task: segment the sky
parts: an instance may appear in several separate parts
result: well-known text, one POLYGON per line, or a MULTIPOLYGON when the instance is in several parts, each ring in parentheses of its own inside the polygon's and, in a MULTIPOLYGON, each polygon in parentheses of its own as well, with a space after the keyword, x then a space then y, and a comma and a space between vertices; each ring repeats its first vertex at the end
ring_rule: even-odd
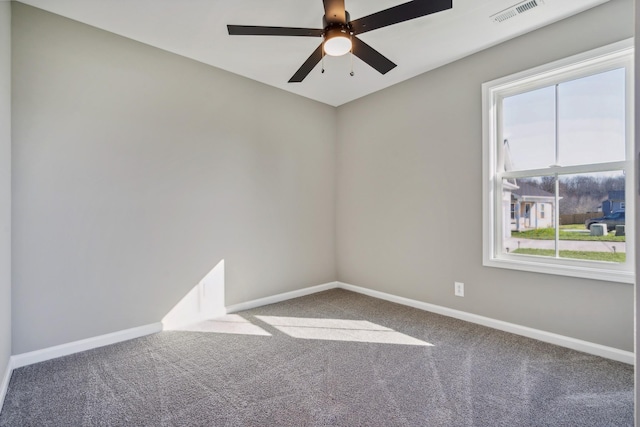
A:
POLYGON ((559 84, 558 91, 559 160, 555 158, 555 85, 505 98, 503 102, 503 135, 509 142, 513 170, 522 170, 544 168, 557 164, 564 166, 588 163, 598 163, 625 160, 625 122, 624 118, 625 102, 625 70, 621 68, 559 84))

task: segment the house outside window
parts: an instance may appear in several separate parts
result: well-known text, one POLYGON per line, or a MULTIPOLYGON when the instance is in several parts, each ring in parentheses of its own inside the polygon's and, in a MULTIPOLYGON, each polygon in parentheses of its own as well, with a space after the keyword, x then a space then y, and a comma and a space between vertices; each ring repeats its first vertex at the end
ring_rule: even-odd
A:
MULTIPOLYGON (((633 196, 633 42, 628 40, 483 84, 483 222, 483 263, 487 266, 634 283, 634 223, 624 224, 624 228, 598 236, 591 223, 600 221, 604 213, 633 209, 633 204, 625 205, 625 201, 633 196)), ((626 218, 634 218, 633 212, 628 212, 626 218)))

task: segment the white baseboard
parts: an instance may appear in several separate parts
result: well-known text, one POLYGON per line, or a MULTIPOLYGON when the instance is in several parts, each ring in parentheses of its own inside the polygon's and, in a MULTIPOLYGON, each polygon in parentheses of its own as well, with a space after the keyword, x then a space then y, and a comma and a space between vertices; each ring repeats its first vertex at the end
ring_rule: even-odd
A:
POLYGON ((586 353, 634 365, 636 357, 634 353, 561 335, 502 321, 462 311, 393 295, 344 283, 338 281, 336 287, 396 303, 462 320, 519 335, 586 353))
POLYGON ((185 327, 208 320, 216 318, 225 316, 227 312, 226 308, 222 308, 205 314, 201 313, 198 313, 192 317, 187 317, 178 321, 167 322, 164 318, 161 322, 162 326, 162 331, 169 331, 180 330, 185 327))
POLYGON ((0 411, 1 411, 8 388, 11 376, 13 370, 11 357, 8 361, 4 374, 0 383, 0 411))
POLYGON ((226 313, 232 313, 250 309, 276 303, 308 295, 338 287, 338 282, 331 282, 302 289, 279 294, 272 296, 249 301, 232 305, 226 307, 226 313))
MULTIPOLYGON (((116 343, 163 331, 163 326, 162 322, 157 322, 152 324, 94 337, 69 343, 34 351, 11 356, 10 363, 12 370, 25 366, 99 347, 116 343)), ((337 282, 331 282, 298 290, 237 304, 226 307, 226 313, 232 313, 279 302, 299 297, 308 295, 337 287, 337 282)))
POLYGON ((155 323, 111 333, 68 343, 30 352, 15 355, 11 357, 11 367, 14 369, 40 362, 96 348, 140 337, 156 333, 162 331, 162 322, 155 323))
MULTIPOLYGON (((519 325, 445 307, 406 298, 340 282, 331 282, 319 285, 233 305, 226 307, 226 313, 232 313, 276 303, 299 297, 305 296, 330 289, 339 288, 423 310, 455 318, 572 349, 633 365, 635 361, 634 353, 519 325)), ((11 356, 0 386, 0 408, 7 390, 12 370, 32 364, 83 351, 156 333, 161 332, 163 327, 161 322, 151 324, 38 350, 11 356)))

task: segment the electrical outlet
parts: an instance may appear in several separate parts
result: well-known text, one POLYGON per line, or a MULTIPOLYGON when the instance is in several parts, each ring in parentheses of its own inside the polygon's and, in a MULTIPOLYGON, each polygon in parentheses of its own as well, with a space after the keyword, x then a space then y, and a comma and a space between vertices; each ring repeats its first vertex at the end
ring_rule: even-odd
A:
POLYGON ((464 296, 464 283, 460 282, 454 282, 454 292, 455 296, 465 297, 464 296))

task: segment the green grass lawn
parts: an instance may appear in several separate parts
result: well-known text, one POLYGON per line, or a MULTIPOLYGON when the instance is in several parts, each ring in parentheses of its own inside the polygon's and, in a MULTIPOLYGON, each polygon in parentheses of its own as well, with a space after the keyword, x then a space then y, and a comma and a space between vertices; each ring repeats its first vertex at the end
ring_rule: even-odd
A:
MULTIPOLYGON (((580 259, 601 261, 618 262, 620 263, 626 261, 626 254, 623 252, 612 253, 614 252, 603 252, 581 251, 561 250, 559 253, 562 258, 580 259)), ((540 249, 524 248, 514 250, 512 253, 553 257, 555 256, 555 250, 551 249, 540 249)))
MULTIPOLYGON (((561 226, 559 236, 560 240, 570 240, 593 241, 625 242, 625 236, 615 236, 615 231, 610 232, 607 236, 592 236, 587 233, 581 233, 569 231, 565 231, 566 229, 584 229, 584 224, 579 228, 578 225, 572 225, 570 226, 561 226)), ((512 237, 519 237, 524 239, 553 240, 555 239, 555 228, 539 228, 520 232, 512 231, 512 237)))

